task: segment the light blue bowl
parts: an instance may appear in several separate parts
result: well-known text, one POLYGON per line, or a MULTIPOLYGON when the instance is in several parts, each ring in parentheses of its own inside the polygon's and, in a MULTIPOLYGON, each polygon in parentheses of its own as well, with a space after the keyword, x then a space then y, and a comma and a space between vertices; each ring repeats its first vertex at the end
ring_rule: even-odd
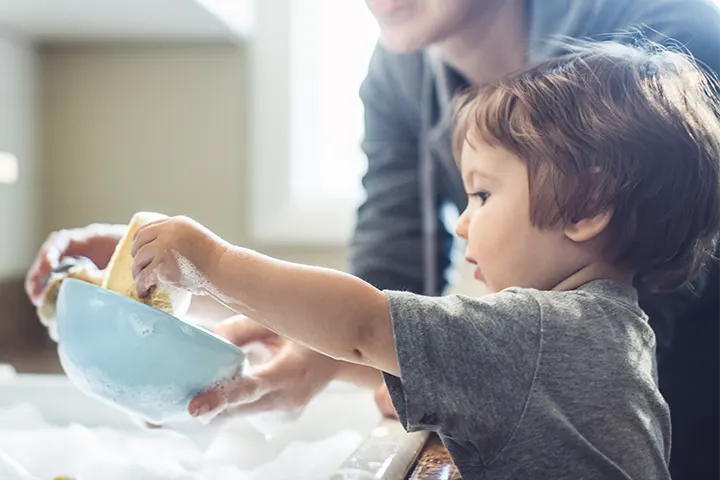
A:
POLYGON ((58 335, 58 350, 63 368, 72 382, 85 393, 95 396, 153 423, 161 423, 190 417, 187 411, 189 403, 196 394, 239 373, 245 358, 243 351, 221 337, 135 300, 86 282, 69 278, 63 281, 59 293, 56 312, 58 335))

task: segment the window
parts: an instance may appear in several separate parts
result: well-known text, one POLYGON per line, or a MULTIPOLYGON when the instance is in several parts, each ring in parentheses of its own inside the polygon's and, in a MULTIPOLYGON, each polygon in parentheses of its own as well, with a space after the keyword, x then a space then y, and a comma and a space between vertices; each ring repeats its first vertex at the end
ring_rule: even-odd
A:
POLYGON ((256 3, 254 33, 251 37, 252 107, 251 118, 251 231, 256 241, 269 244, 344 244, 351 233, 357 204, 362 200, 361 177, 367 164, 360 148, 363 131, 363 113, 358 91, 367 69, 369 59, 378 37, 377 25, 363 2, 328 0, 266 0, 256 3))
POLYGON ((293 196, 299 199, 312 197, 318 200, 341 199, 357 200, 362 197, 359 180, 365 166, 365 158, 359 147, 363 129, 363 110, 357 91, 366 72, 368 62, 377 38, 377 25, 362 1, 312 0, 292 3, 293 27, 291 31, 291 176, 293 196))
POLYGON ((13 184, 18 180, 18 161, 14 154, 4 152, 0 152, 0 183, 13 184))

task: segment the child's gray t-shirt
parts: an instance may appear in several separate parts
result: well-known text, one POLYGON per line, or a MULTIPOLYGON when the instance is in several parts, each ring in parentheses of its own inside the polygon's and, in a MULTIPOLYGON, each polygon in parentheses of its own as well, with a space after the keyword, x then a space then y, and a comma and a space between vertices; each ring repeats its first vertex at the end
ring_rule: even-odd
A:
POLYGON ((400 420, 408 431, 431 430, 439 433, 465 479, 586 479, 669 479, 670 431, 670 411, 657 386, 654 334, 631 286, 600 279, 571 292, 555 292, 513 288, 475 299, 463 296, 429 297, 387 290, 401 376, 384 375, 400 420))

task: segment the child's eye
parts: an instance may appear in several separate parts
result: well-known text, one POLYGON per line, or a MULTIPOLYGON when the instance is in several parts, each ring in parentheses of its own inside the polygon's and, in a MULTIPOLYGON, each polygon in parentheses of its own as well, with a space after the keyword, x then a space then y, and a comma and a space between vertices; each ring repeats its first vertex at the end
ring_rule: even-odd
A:
POLYGON ((480 199, 483 205, 485 204, 488 199, 490 195, 488 192, 482 191, 478 191, 480 192, 468 193, 468 196, 472 198, 476 198, 480 199))

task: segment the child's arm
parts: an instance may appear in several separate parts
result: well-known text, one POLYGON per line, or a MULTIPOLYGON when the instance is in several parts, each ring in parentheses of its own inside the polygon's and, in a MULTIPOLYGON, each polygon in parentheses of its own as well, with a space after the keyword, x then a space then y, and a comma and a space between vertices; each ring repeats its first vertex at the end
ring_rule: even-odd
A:
POLYGON ((217 296, 231 307, 247 315, 280 334, 334 358, 371 366, 399 377, 399 370, 386 294, 362 280, 341 272, 323 268, 300 265, 274 259, 250 250, 234 246, 229 247, 216 268, 209 272, 207 280, 213 287, 210 293, 217 296))
POLYGON ((250 317, 279 334, 334 358, 370 366, 395 375, 399 373, 387 296, 363 280, 338 271, 295 264, 274 259, 245 248, 233 246, 194 220, 184 217, 173 217, 144 225, 135 232, 131 251, 133 258, 133 273, 139 298, 145 298, 158 283, 167 283, 198 293, 210 294, 233 309, 250 317))
MULTIPOLYGON (((133 242, 133 273, 138 294, 142 299, 157 283, 164 282, 199 293, 208 293, 273 330, 330 356, 382 370, 399 417, 407 429, 436 429, 456 438, 469 438, 477 432, 496 431, 503 425, 503 434, 511 432, 523 411, 539 360, 541 327, 538 302, 529 294, 509 291, 479 299, 456 296, 438 298, 415 295, 404 292, 382 292, 353 276, 322 268, 297 265, 270 258, 253 251, 233 246, 197 223, 184 217, 176 217, 142 227, 135 235, 133 242), (399 364, 404 366, 401 377, 399 364)), ((195 398, 189 408, 196 416, 229 402, 226 393, 212 390, 195 398)), ((487 452, 493 453, 498 443, 488 436, 487 452)))

